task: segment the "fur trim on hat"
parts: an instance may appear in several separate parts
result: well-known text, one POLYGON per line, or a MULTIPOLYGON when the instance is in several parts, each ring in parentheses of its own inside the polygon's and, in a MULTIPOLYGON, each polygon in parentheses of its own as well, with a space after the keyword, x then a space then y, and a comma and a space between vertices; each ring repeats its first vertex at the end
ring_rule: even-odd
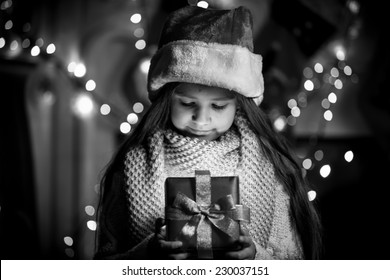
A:
POLYGON ((153 100, 159 89, 166 84, 172 82, 182 82, 193 83, 224 88, 234 91, 249 98, 253 98, 256 104, 260 104, 263 98, 264 84, 262 73, 262 56, 251 52, 247 48, 236 45, 213 43, 207 43, 199 41, 185 40, 179 40, 167 44, 158 50, 152 59, 148 77, 148 84, 149 98, 153 100))

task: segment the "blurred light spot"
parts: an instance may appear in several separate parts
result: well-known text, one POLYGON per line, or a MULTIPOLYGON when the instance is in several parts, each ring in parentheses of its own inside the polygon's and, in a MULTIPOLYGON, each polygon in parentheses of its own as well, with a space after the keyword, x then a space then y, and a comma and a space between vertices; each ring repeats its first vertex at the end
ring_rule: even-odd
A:
POLYGON ((302 162, 302 166, 307 170, 309 170, 312 166, 312 160, 308 158, 306 159, 302 162))
POLYGON ((352 74, 351 77, 351 81, 354 83, 359 83, 359 78, 356 74, 352 74))
POLYGON ((54 104, 55 100, 54 94, 51 91, 47 90, 42 93, 41 99, 44 104, 48 106, 50 106, 54 104))
POLYGON ((146 46, 146 44, 145 40, 141 39, 139 40, 135 43, 135 47, 139 50, 143 50, 146 46))
POLYGON ((140 63, 140 69, 142 73, 147 74, 149 70, 150 64, 150 59, 143 59, 140 63))
POLYGON ((87 215, 92 216, 95 214, 95 208, 93 206, 89 205, 88 204, 85 208, 85 211, 87 215))
POLYGON ((291 110, 292 108, 297 106, 297 103, 295 99, 290 99, 287 103, 287 105, 291 110))
POLYGON ((31 44, 29 39, 27 38, 23 40, 22 45, 23 48, 28 48, 30 45, 31 44))
POLYGON ((333 117, 333 113, 329 110, 326 110, 324 113, 324 119, 328 121, 331 121, 333 117))
POLYGON ((65 249, 65 253, 69 258, 73 258, 75 254, 73 249, 71 248, 67 248, 65 249))
POLYGON ((307 96, 305 92, 302 92, 298 94, 298 103, 300 107, 306 107, 307 105, 307 96))
POLYGON ((336 79, 339 75, 339 70, 337 68, 333 67, 330 72, 331 76, 335 77, 336 79))
POLYGON ((305 67, 303 71, 303 74, 305 78, 310 79, 313 77, 313 70, 309 67, 305 67))
POLYGON ((128 122, 124 122, 120 124, 120 131, 124 134, 126 134, 130 132, 131 130, 131 126, 128 122))
POLYGON ((138 102, 134 104, 133 107, 133 111, 138 114, 139 114, 140 112, 141 114, 144 109, 144 107, 142 103, 138 102))
POLYGON ((318 150, 314 153, 314 157, 317 161, 321 161, 323 159, 324 155, 324 154, 322 150, 318 150))
POLYGON ((17 40, 13 40, 10 45, 10 49, 11 51, 15 51, 18 50, 19 46, 19 44, 17 40))
POLYGON ((87 81, 85 87, 87 91, 91 91, 95 90, 96 86, 96 84, 94 80, 91 79, 87 81))
POLYGON ((335 45, 334 51, 337 58, 337 59, 342 61, 345 60, 345 51, 343 47, 344 46, 338 45, 336 47, 335 45))
POLYGON ((93 109, 93 102, 90 96, 86 94, 81 94, 76 97, 74 105, 74 112, 80 116, 86 116, 90 115, 93 109))
POLYGON ((31 52, 30 52, 32 56, 38 56, 40 53, 40 48, 38 46, 34 46, 31 50, 31 52))
POLYGON ((86 66, 82 63, 78 63, 75 68, 74 70, 74 74, 75 76, 81 78, 79 77, 83 77, 86 73, 86 66))
POLYGON ((95 221, 91 220, 90 219, 87 223, 87 227, 92 231, 95 231, 97 227, 97 225, 95 221))
POLYGON ((346 65, 343 70, 344 70, 345 75, 349 75, 348 76, 352 75, 352 68, 350 66, 346 65))
POLYGON ((285 129, 287 122, 286 117, 284 116, 280 116, 276 118, 273 124, 276 130, 279 131, 283 131, 285 129))
POLYGON ((5 27, 3 27, 7 30, 11 29, 13 27, 13 23, 12 20, 8 20, 5 24, 5 27))
POLYGON ((304 84, 304 88, 308 91, 312 91, 314 88, 314 83, 310 80, 306 80, 304 84))
POLYGON ((31 24, 29 23, 25 23, 22 28, 23 32, 27 33, 28 32, 31 30, 31 24))
POLYGON ((329 102, 334 103, 338 102, 337 101, 337 97, 335 93, 331 92, 328 96, 328 98, 329 102))
POLYGON ((314 68, 315 72, 320 73, 322 73, 324 69, 323 68, 322 64, 318 63, 317 62, 314 66, 314 68))
POLYGON ((100 113, 103 115, 108 115, 110 113, 111 109, 109 105, 108 104, 105 104, 101 105, 100 109, 100 113))
POLYGON ((188 0, 188 4, 191 5, 196 5, 198 1, 199 0, 188 0))
POLYGON ((129 114, 128 114, 127 118, 127 122, 131 124, 136 124, 138 121, 138 117, 135 113, 131 113, 129 114))
POLYGON ((342 89, 343 88, 343 84, 341 80, 340 79, 336 79, 334 83, 334 86, 338 89, 342 89))
POLYGON ((209 5, 206 1, 199 1, 197 4, 197 6, 202 8, 207 9, 209 5))
POLYGON ((316 197, 316 192, 314 190, 310 190, 308 193, 308 197, 309 201, 313 201, 316 197))
POLYGON ((330 165, 323 165, 320 169, 320 175, 324 178, 328 177, 331 171, 331 169, 330 165))
POLYGON ((71 73, 75 71, 76 65, 77 65, 76 62, 70 62, 68 65, 67 69, 69 73, 70 72, 71 73))
POLYGON ((4 1, 1 3, 1 9, 4 10, 5 10, 11 7, 12 5, 12 1, 10 0, 6 1, 8 0, 4 1))
POLYGON ((5 42, 6 43, 4 38, 2 37, 0 37, 0 48, 3 48, 5 46, 5 42))
POLYGON ((329 100, 325 98, 325 99, 322 100, 321 105, 324 109, 329 109, 330 108, 330 104, 329 100))
POLYGON ((290 115, 290 116, 287 117, 287 121, 288 125, 292 126, 296 125, 296 119, 295 117, 290 115))
POLYGON ((54 44, 52 43, 48 45, 46 49, 46 52, 49 54, 53 54, 55 52, 56 48, 54 44))
POLYGON ((320 80, 318 78, 314 78, 312 81, 314 86, 314 89, 317 89, 321 87, 322 86, 320 80))
POLYGON ((100 184, 95 184, 94 186, 94 190, 98 195, 100 192, 100 184))
POLYGON ((353 152, 351 151, 347 151, 344 156, 344 158, 347 162, 351 162, 353 160, 354 156, 353 152))
POLYGON ((144 29, 140 27, 138 28, 136 28, 133 33, 135 37, 140 38, 144 36, 144 29))
POLYGON ((299 108, 295 106, 295 108, 294 106, 291 110, 291 115, 297 118, 298 117, 300 116, 300 112, 301 113, 299 108))
POLYGON ((35 44, 40 47, 43 47, 44 43, 43 39, 41 38, 39 38, 37 39, 35 44))
POLYGON ((71 237, 67 236, 65 237, 64 238, 64 243, 68 246, 72 246, 73 244, 73 239, 71 237))
POLYGON ((137 13, 133 14, 130 18, 130 21, 135 24, 139 23, 142 19, 142 18, 141 14, 137 13))
POLYGON ((360 6, 359 2, 352 0, 347 2, 347 5, 351 12, 355 14, 359 13, 360 7, 360 6))

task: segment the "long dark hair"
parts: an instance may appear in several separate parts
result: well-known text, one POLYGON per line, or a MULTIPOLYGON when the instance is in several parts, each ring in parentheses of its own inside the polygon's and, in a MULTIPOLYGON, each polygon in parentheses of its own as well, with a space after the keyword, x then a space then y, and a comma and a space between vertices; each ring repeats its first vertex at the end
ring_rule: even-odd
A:
MULTIPOLYGON (((263 151, 267 157, 275 167, 275 173, 280 182, 284 185, 286 190, 290 197, 290 206, 293 223, 302 243, 304 255, 306 259, 319 259, 321 255, 322 242, 321 233, 321 225, 318 213, 314 204, 308 200, 307 192, 309 191, 308 185, 303 176, 299 165, 290 146, 282 135, 274 131, 267 114, 251 99, 245 97, 236 93, 237 100, 237 104, 248 119, 252 129, 256 134, 263 145, 263 151)), ((133 132, 121 145, 106 169, 101 181, 101 187, 99 209, 104 197, 104 193, 108 192, 111 185, 114 173, 123 170, 126 153, 132 147, 145 144, 147 137, 157 129, 165 129, 170 126, 170 114, 171 96, 178 83, 170 83, 163 88, 158 96, 153 102, 144 116, 133 132)))

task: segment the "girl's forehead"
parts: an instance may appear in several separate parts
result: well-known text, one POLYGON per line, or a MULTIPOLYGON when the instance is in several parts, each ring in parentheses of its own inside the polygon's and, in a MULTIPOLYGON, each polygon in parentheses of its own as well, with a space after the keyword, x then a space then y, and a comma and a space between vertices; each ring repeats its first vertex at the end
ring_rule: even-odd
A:
POLYGON ((185 83, 181 83, 175 88, 174 93, 179 96, 182 96, 196 99, 201 98, 208 97, 214 99, 231 99, 235 98, 235 94, 233 92, 223 88, 203 85, 197 84, 185 83))

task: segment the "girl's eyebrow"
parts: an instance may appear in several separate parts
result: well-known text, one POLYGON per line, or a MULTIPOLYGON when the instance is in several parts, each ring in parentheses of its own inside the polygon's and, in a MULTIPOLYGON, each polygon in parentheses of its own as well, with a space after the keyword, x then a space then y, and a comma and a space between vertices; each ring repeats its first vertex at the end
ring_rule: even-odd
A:
MULTIPOLYGON (((198 95, 197 97, 196 93, 192 94, 187 92, 174 91, 176 92, 174 93, 180 97, 183 97, 193 99, 198 99, 198 95)), ((235 98, 234 95, 228 95, 224 96, 210 99, 213 101, 227 101, 231 100, 235 98)))

